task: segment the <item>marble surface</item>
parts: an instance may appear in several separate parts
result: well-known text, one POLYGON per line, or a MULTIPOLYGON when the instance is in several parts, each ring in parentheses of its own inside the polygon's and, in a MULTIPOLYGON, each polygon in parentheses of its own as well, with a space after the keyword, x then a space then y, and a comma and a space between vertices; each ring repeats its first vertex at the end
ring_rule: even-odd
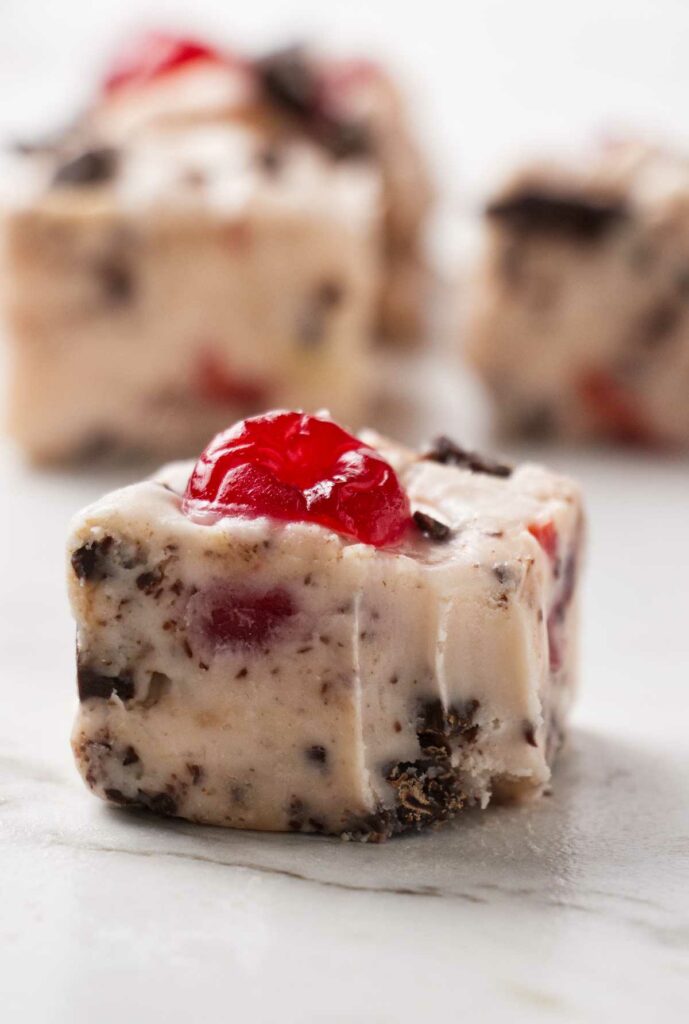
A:
MULTIPOLYGON (((68 518, 82 503, 136 474, 131 470, 35 473, 7 445, 0 449, 0 970, 2 1021, 118 1024, 122 1021, 413 1022, 423 1019, 506 1021, 685 1021, 689 1016, 689 654, 688 463, 608 453, 546 452, 542 456, 583 479, 592 523, 585 589, 583 687, 570 743, 556 774, 553 795, 534 807, 470 812, 442 832, 373 847, 308 837, 226 832, 109 809, 88 795, 71 764, 67 741, 74 707, 73 630, 63 592, 63 544, 68 518)), ((404 423, 404 436, 418 440, 439 429, 485 444, 483 411, 474 389, 436 358, 410 358, 401 371, 388 365, 386 379, 408 396, 403 403, 381 403, 378 415, 404 423)))

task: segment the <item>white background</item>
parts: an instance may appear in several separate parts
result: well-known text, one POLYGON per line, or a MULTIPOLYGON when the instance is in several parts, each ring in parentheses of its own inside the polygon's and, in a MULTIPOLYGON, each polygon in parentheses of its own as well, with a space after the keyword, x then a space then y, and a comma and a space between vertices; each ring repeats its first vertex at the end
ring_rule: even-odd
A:
MULTIPOLYGON (((0 1018, 8 1024, 165 1021, 372 1021, 387 1024, 425 1019, 496 1021, 686 1021, 689 1017, 689 470, 686 459, 560 450, 540 454, 583 481, 590 515, 590 553, 584 592, 582 690, 572 741, 550 800, 531 810, 470 814, 442 834, 373 849, 292 837, 258 837, 148 821, 106 810, 86 794, 71 765, 67 739, 74 703, 72 626, 64 595, 63 544, 70 514, 127 474, 37 473, 26 468, 9 444, 0 444, 0 1018)), ((205 28, 252 47, 305 35, 346 50, 351 46, 390 57, 402 70, 415 98, 415 113, 446 191, 442 217, 475 202, 501 167, 522 151, 574 145, 592 132, 633 128, 689 140, 689 3, 682 0, 607 2, 349 2, 149 3, 0 0, 0 133, 21 135, 63 120, 88 92, 89 76, 120 31, 142 20, 205 28)), ((487 445, 477 394, 455 368, 423 356, 407 375, 421 412, 416 439, 441 429, 487 445)))

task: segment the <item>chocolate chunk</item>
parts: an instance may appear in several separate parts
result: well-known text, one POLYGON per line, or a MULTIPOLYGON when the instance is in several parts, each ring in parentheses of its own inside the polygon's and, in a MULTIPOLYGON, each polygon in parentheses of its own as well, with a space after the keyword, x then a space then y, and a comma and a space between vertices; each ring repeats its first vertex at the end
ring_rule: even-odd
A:
POLYGON ((187 763, 186 767, 191 777, 192 785, 197 785, 202 777, 203 771, 199 765, 195 763, 187 763))
POLYGON ((173 796, 166 792, 161 792, 150 794, 142 790, 138 790, 138 802, 143 807, 156 814, 164 816, 174 816, 177 811, 177 802, 173 796))
POLYGON ((319 764, 325 764, 327 760, 327 752, 326 748, 320 745, 314 745, 306 749, 306 755, 307 759, 319 764))
POLYGON ((521 191, 492 203, 486 209, 487 216, 514 231, 524 234, 546 234, 560 236, 574 242, 585 243, 595 242, 613 227, 624 221, 629 215, 626 205, 620 200, 598 199, 575 193, 554 193, 526 188, 521 191))
POLYGON ((131 301, 135 292, 134 278, 130 269, 119 259, 115 257, 110 257, 100 261, 96 265, 96 272, 104 293, 108 300, 114 305, 122 305, 131 301))
POLYGON ((512 570, 508 563, 496 563, 493 567, 493 573, 500 584, 506 584, 507 582, 512 580, 512 570))
POLYGON ((463 448, 447 436, 441 435, 433 441, 430 449, 423 454, 422 458, 443 464, 467 468, 472 471, 505 478, 510 477, 513 471, 512 467, 463 448))
POLYGON ((276 51, 257 61, 256 66, 260 83, 269 100, 291 113, 299 115, 311 115, 316 109, 319 99, 320 87, 316 76, 303 48, 299 46, 292 46, 276 51))
POLYGON ((536 748, 538 746, 535 734, 535 730, 533 724, 529 722, 524 722, 523 731, 524 738, 529 745, 536 748))
POLYGON ((118 155, 116 150, 110 147, 104 147, 86 150, 58 168, 53 178, 53 186, 63 186, 98 185, 108 181, 113 177, 117 169, 118 155))
POLYGON ((136 750, 133 746, 128 746, 125 751, 122 761, 122 766, 127 766, 139 762, 140 760, 139 756, 136 750))
POLYGON ((74 573, 78 578, 92 582, 104 579, 108 574, 109 569, 108 560, 108 554, 113 543, 113 537, 107 536, 100 540, 87 543, 74 551, 71 557, 71 563, 74 573))
POLYGON ((89 668, 79 666, 77 670, 77 677, 79 698, 82 702, 90 698, 109 699, 114 693, 123 701, 132 700, 135 691, 133 678, 129 673, 123 673, 118 676, 108 676, 89 668))
POLYGON ((446 542, 450 537, 452 532, 449 526, 427 514, 420 511, 415 511, 412 517, 417 527, 423 535, 432 540, 438 542, 446 542))
POLYGON ((137 802, 131 798, 124 795, 121 790, 114 788, 106 788, 104 791, 106 798, 110 801, 123 805, 131 805, 137 802))
POLYGON ((136 584, 139 589, 147 595, 150 595, 158 589, 163 578, 163 574, 159 567, 153 570, 141 573, 136 579, 136 584))

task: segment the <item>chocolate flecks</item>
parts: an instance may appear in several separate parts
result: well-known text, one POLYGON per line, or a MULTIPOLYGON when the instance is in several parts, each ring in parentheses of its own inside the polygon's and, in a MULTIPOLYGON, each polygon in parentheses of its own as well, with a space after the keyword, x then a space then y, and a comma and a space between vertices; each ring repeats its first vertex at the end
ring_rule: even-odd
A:
POLYGON ((187 763, 186 768, 191 778, 192 785, 197 785, 200 781, 203 775, 203 769, 196 763, 187 763))
POLYGON ((504 478, 510 477, 513 471, 512 467, 463 448, 444 434, 434 440, 429 450, 422 455, 423 459, 440 463, 444 465, 451 465, 469 469, 473 472, 483 473, 504 478))
POLYGON ((116 173, 118 161, 118 151, 110 147, 101 147, 87 150, 63 164, 55 172, 52 182, 53 186, 94 186, 103 184, 111 180, 116 173))
POLYGON ((325 765, 328 757, 326 748, 321 745, 313 745, 305 749, 305 753, 308 760, 321 765, 325 765))
POLYGON ((418 510, 414 512, 412 517, 415 524, 422 534, 429 539, 436 542, 445 542, 451 537, 452 533, 451 528, 446 524, 425 513, 418 510))
POLYGON ((147 595, 151 595, 158 589, 163 578, 163 571, 159 568, 141 573, 136 579, 136 584, 137 588, 147 595))
POLYGON ((183 590, 183 585, 181 580, 177 579, 170 587, 170 591, 176 595, 176 596, 180 596, 183 590))
POLYGON ((390 681, 389 679, 391 685, 397 685, 399 681, 399 678, 397 674, 393 674, 390 678, 390 681))
POLYGON ((133 677, 128 673, 123 673, 117 676, 108 676, 89 668, 79 666, 77 670, 77 677, 79 700, 83 701, 93 698, 106 700, 115 694, 123 701, 131 700, 134 696, 135 691, 133 677))
POLYGON ((139 755, 134 747, 130 745, 125 750, 122 761, 122 765, 125 767, 136 763, 140 761, 139 755))
POLYGON ((393 724, 393 728, 396 733, 400 733, 402 730, 402 726, 400 722, 396 720, 393 724))
POLYGON ((525 741, 531 746, 534 747, 538 746, 536 738, 535 731, 533 724, 529 722, 525 722, 523 726, 523 733, 525 741))
POLYGON ((312 817, 308 817, 308 824, 311 830, 317 833, 322 834, 326 832, 326 827, 324 823, 319 819, 312 817))
POLYGON ((91 582, 101 580, 107 577, 109 571, 108 556, 113 543, 113 536, 106 536, 101 540, 88 543, 75 550, 71 557, 71 564, 76 576, 80 579, 91 582))
POLYGON ((183 642, 183 648, 188 658, 191 659, 193 658, 193 652, 188 640, 185 638, 183 642))
POLYGON ((532 188, 526 188, 514 194, 491 203, 485 211, 488 218, 498 222, 515 232, 526 235, 545 234, 559 236, 578 243, 590 243, 598 241, 611 229, 626 220, 629 214, 626 204, 620 200, 593 197, 571 192, 556 193, 532 188))
POLYGON ((248 674, 248 670, 246 666, 240 669, 236 674, 234 678, 238 680, 241 679, 246 678, 248 674))
POLYGON ((496 563, 493 567, 493 573, 500 584, 505 584, 512 580, 512 569, 508 563, 496 563))
POLYGON ((135 280, 132 271, 122 259, 113 256, 102 259, 95 264, 95 271, 105 296, 112 305, 123 305, 128 303, 133 299, 135 292, 135 280))

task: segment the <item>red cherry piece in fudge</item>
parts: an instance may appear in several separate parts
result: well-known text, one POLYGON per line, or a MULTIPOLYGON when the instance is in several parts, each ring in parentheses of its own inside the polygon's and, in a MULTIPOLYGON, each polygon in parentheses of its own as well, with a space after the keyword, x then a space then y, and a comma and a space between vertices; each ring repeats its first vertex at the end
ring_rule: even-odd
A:
POLYGON ((263 405, 266 398, 266 387, 261 383, 231 372, 220 358, 212 351, 202 351, 197 358, 193 373, 193 390, 201 399, 217 404, 239 404, 241 410, 252 411, 246 407, 263 405))
POLYGON ((196 594, 190 599, 186 614, 189 632, 194 648, 199 650, 205 655, 228 649, 253 648, 263 646, 277 635, 287 620, 297 612, 291 595, 281 587, 265 592, 235 589, 218 586, 196 594))
POLYGON ((538 542, 551 560, 554 562, 557 556, 558 544, 558 537, 556 528, 552 521, 548 521, 544 523, 533 523, 528 526, 528 531, 538 542))
POLYGON ((215 49, 196 39, 173 36, 164 33, 150 32, 132 39, 111 64, 103 83, 103 89, 106 94, 113 94, 125 86, 138 86, 145 85, 194 62, 209 62, 217 64, 229 64, 229 59, 215 49))
POLYGON ((621 443, 637 444, 651 446, 657 443, 657 439, 639 407, 637 400, 608 374, 602 371, 592 370, 585 373, 579 378, 577 389, 580 399, 595 419, 600 429, 610 438, 621 443))
POLYGON ((344 535, 374 546, 388 545, 398 540, 411 522, 409 500, 394 471, 381 455, 331 421, 296 412, 275 412, 242 421, 216 437, 201 455, 190 477, 183 502, 183 511, 192 518, 212 514, 221 516, 272 517, 280 520, 318 523, 344 535))

